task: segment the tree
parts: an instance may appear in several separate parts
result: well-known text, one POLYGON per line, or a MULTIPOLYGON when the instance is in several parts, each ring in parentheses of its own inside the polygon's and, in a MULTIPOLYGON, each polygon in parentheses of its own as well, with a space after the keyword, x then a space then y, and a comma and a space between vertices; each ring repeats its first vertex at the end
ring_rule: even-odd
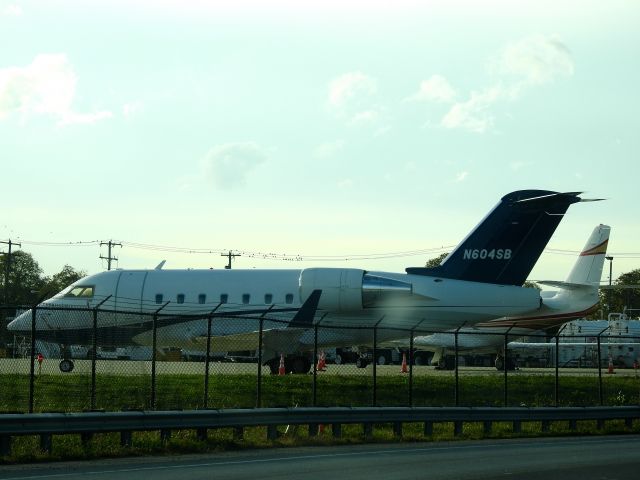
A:
POLYGON ((449 255, 449 252, 445 252, 440 255, 434 258, 428 260, 425 265, 426 268, 434 268, 440 265, 445 258, 449 255))
POLYGON ((52 296, 83 277, 86 276, 86 272, 81 270, 77 271, 69 265, 65 265, 61 271, 53 275, 51 278, 47 277, 44 280, 44 289, 43 289, 48 296, 52 296))
MULTIPOLYGON (((614 312, 622 312, 626 309, 640 309, 640 289, 636 288, 612 288, 614 289, 604 291, 602 296, 608 308, 604 310, 609 313, 614 312)), ((627 286, 640 285, 640 269, 636 269, 620 275, 614 283, 614 286, 627 286)), ((637 316, 637 313, 630 312, 632 315, 637 316)))
POLYGON ((2 300, 4 301, 6 293, 7 303, 16 305, 20 304, 29 305, 37 300, 44 283, 41 277, 42 269, 30 253, 20 250, 12 253, 11 257, 10 270, 8 282, 6 282, 5 275, 7 263, 9 259, 7 253, 0 258, 0 268, 2 275, 2 300))

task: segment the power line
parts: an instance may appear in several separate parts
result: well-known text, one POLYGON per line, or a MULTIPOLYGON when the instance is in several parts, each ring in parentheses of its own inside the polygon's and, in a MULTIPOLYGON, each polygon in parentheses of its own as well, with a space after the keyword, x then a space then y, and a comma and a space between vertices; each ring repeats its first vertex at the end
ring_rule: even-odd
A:
POLYGON ((111 264, 112 260, 118 260, 117 258, 112 256, 111 253, 113 245, 114 246, 118 246, 122 247, 122 243, 115 243, 110 240, 107 242, 101 242, 99 246, 108 245, 108 253, 107 257, 101 256, 99 257, 102 259, 106 259, 108 262, 108 270, 111 270, 111 264))

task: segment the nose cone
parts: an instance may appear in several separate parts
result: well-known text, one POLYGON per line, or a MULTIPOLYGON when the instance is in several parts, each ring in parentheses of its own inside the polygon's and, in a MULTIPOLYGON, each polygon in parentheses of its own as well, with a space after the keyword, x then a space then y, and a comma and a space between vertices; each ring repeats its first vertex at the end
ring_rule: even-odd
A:
POLYGON ((19 315, 7 325, 7 330, 13 334, 22 335, 31 333, 31 325, 32 321, 31 316, 31 309, 19 315))

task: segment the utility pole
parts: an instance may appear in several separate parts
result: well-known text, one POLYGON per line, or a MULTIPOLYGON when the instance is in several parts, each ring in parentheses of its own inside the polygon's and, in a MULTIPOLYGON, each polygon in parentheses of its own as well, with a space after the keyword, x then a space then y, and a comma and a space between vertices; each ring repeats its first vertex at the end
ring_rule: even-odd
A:
POLYGON ((232 258, 242 256, 239 254, 233 254, 232 251, 230 251, 226 254, 221 254, 221 256, 226 257, 228 257, 228 265, 225 266, 225 269, 231 269, 232 258))
POLYGON ((118 246, 122 247, 122 243, 116 243, 110 240, 107 242, 102 242, 101 241, 100 246, 107 245, 108 247, 108 253, 107 257, 101 256, 98 258, 105 259, 108 261, 108 270, 111 270, 111 264, 112 260, 119 260, 115 257, 112 257, 111 253, 113 245, 114 246, 118 246))
POLYGON ((16 245, 21 247, 21 244, 13 242, 9 239, 9 242, 2 241, 0 243, 8 245, 8 252, 1 252, 6 255, 5 268, 4 296, 4 302, 7 306, 9 302, 9 281, 11 265, 12 253, 12 246, 16 245))

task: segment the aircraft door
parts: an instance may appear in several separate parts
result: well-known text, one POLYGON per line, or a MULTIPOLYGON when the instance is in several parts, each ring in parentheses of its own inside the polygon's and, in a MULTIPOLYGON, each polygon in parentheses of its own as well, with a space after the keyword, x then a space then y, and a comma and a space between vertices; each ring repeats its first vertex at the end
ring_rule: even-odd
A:
POLYGON ((140 312, 142 307, 142 302, 143 288, 148 272, 144 271, 130 271, 132 272, 123 271, 120 276, 116 289, 116 311, 140 312))

